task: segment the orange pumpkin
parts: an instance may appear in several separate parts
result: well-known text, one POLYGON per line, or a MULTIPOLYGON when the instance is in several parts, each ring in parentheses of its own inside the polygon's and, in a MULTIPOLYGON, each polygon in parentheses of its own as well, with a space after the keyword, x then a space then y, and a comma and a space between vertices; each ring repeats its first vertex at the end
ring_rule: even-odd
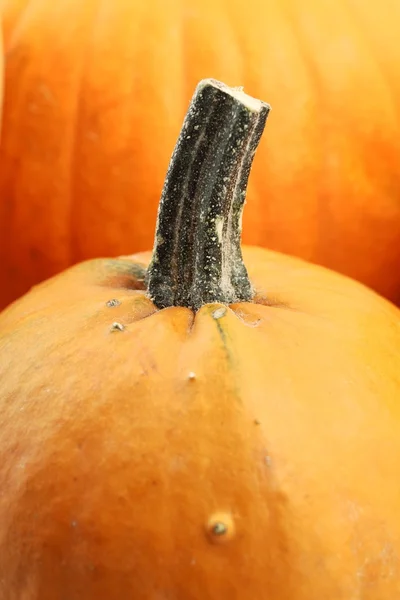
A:
POLYGON ((244 249, 245 269, 240 252, 240 215, 253 152, 263 129, 268 106, 210 80, 199 85, 174 153, 163 192, 152 259, 148 254, 83 262, 33 290, 0 314, 0 596, 6 600, 52 600, 63 598, 93 600, 157 600, 164 597, 179 600, 350 600, 391 600, 400 597, 400 520, 399 516, 400 426, 400 310, 359 284, 319 267, 257 247, 244 249))
POLYGON ((152 0, 0 0, 4 16, 7 58, 4 133, 0 159, 0 303, 4 305, 28 290, 30 286, 83 259, 144 250, 151 245, 158 199, 171 148, 178 133, 192 88, 199 79, 212 76, 253 90, 258 97, 269 97, 274 109, 269 132, 271 144, 260 149, 249 191, 250 206, 245 216, 244 241, 296 255, 355 277, 393 300, 400 301, 400 195, 399 170, 400 142, 400 47, 398 43, 400 1, 388 0, 378 4, 361 0, 249 0, 244 7, 243 0, 152 0), (126 218, 134 205, 135 217, 126 218))
MULTIPOLYGON (((0 115, 2 115, 3 102, 4 84, 4 63, 3 42, 2 29, 0 25, 0 115)), ((0 120, 0 135, 1 133, 1 118, 0 120)))

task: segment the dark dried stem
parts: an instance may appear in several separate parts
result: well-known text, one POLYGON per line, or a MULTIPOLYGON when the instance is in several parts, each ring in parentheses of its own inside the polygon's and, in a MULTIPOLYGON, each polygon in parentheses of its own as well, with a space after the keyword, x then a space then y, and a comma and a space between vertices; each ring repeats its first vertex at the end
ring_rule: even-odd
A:
POLYGON ((160 202, 152 260, 147 272, 147 289, 150 297, 157 307, 182 306, 197 310, 206 303, 220 302, 225 304, 251 300, 253 293, 240 248, 241 218, 252 161, 266 122, 270 106, 248 96, 238 89, 230 88, 214 80, 203 80, 198 86, 193 97, 170 163, 160 202))

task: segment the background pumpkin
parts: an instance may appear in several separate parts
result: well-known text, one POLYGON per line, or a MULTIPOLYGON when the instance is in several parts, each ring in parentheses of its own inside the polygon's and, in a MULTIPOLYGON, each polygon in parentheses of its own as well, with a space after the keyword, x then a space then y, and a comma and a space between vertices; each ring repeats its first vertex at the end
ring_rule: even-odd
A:
MULTIPOLYGON (((0 25, 0 115, 2 115, 3 102, 4 86, 4 62, 3 39, 2 28, 0 25)), ((1 123, 2 119, 0 119, 0 137, 1 135, 1 123)))
POLYGON ((82 259, 146 249, 152 245, 153 225, 164 174, 192 89, 199 79, 211 76, 252 90, 255 95, 268 98, 273 108, 268 135, 271 144, 260 149, 249 191, 250 204, 244 220, 244 241, 291 253, 352 275, 394 300, 400 300, 399 244, 400 240, 400 187, 399 176, 400 136, 400 47, 398 43, 399 0, 383 0, 380 4, 358 0, 248 0, 244 6, 242 0, 153 0, 149 2, 123 0, 0 0, 4 18, 7 59, 5 107, 0 166, 0 243, 1 301, 3 305, 28 289, 33 284, 82 259), (125 218, 134 209, 135 218, 125 218))
MULTIPOLYGON (((400 594, 399 470, 400 466, 400 310, 358 284, 321 268, 259 248, 246 248, 244 255, 256 293, 251 302, 204 304, 197 312, 183 305, 158 310, 142 288, 149 254, 85 262, 34 289, 0 315, 0 596, 6 600, 52 600, 59 598, 102 600, 173 598, 177 600, 332 600, 392 600, 400 594)), ((202 267, 218 262, 213 209, 221 194, 235 205, 231 184, 223 188, 228 164, 228 182, 246 184, 244 149, 252 159, 252 125, 266 113, 262 105, 254 115, 211 90, 221 105, 216 120, 204 122, 202 87, 190 125, 198 118, 202 148, 184 129, 174 164, 179 168, 205 157, 192 171, 193 196, 181 196, 171 168, 162 199, 157 234, 161 233, 147 277, 151 291, 159 264, 179 264, 181 252, 201 261, 204 247, 211 252, 202 267), (198 225, 194 244, 176 244, 172 254, 160 252, 178 234, 186 237, 186 216, 198 225), (218 171, 209 169, 223 147, 227 151, 218 171), (236 129, 227 148, 233 113, 236 129), (238 148, 238 162, 232 165, 232 147, 238 148)), ((223 276, 236 272, 238 254, 229 251, 223 276)), ((238 238, 222 226, 222 251, 238 238)), ((206 292, 212 275, 200 267, 201 281, 193 281, 206 292)), ((175 291, 181 292, 186 281, 177 274, 175 291)), ((245 201, 239 188, 236 200, 245 201)), ((223 210, 226 221, 233 215, 223 210)))

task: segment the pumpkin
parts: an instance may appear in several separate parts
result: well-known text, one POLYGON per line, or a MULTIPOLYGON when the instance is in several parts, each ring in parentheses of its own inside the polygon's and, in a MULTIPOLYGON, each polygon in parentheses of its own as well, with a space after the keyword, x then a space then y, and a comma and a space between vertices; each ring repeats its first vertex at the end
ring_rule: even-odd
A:
POLYGON ((243 85, 259 97, 268 97, 275 109, 269 132, 271 144, 260 149, 249 190, 249 207, 245 215, 244 242, 274 249, 324 265, 362 281, 394 301, 400 301, 399 245, 400 241, 400 194, 399 171, 400 141, 400 47, 398 43, 399 0, 386 0, 381 4, 357 0, 249 0, 244 11, 242 0, 140 1, 128 0, 0 0, 3 12, 7 59, 3 141, 0 153, 0 302, 2 307, 28 290, 31 286, 81 260, 145 250, 151 246, 159 194, 172 147, 196 82, 210 74, 232 85, 243 85), (134 217, 126 217, 134 205, 134 217))
POLYGON ((84 262, 40 285, 0 314, 0 596, 6 600, 94 599, 255 600, 392 600, 400 595, 400 520, 399 516, 400 426, 400 311, 356 282, 301 260, 256 247, 240 248, 240 223, 249 169, 270 108, 263 103, 211 79, 198 84, 167 173, 160 205, 153 253, 84 262))
MULTIPOLYGON (((4 89, 3 91, 4 83, 4 63, 3 44, 2 29, 0 25, 0 115, 2 115, 3 99, 3 95, 4 89)), ((0 127, 1 125, 1 118, 0 120, 0 127)), ((0 129, 0 136, 1 134, 1 127, 0 129)))
MULTIPOLYGON (((0 20, 0 117, 2 114, 3 105, 4 81, 4 63, 3 42, 2 29, 0 20)), ((0 143, 1 141, 1 117, 0 119, 0 143)), ((1 293, 0 294, 0 310, 2 306, 1 293)))

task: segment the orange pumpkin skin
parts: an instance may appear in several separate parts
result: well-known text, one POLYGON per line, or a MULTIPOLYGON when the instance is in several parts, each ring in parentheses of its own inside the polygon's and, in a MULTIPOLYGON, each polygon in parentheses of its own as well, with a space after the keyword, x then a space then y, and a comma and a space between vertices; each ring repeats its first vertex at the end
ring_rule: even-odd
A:
POLYGON ((91 261, 78 265, 38 287, 4 311, 0 317, 0 596, 5 600, 52 600, 59 598, 94 600, 218 599, 285 600, 392 600, 400 595, 400 532, 398 475, 400 468, 400 313, 395 307, 353 281, 302 261, 257 248, 245 248, 244 257, 257 292, 254 303, 205 305, 195 316, 187 307, 157 310, 144 293, 141 273, 149 255, 91 261), (226 526, 223 535, 215 524, 226 526))
MULTIPOLYGON (((0 26, 0 115, 2 115, 3 102, 4 84, 4 61, 3 44, 3 40, 2 29, 0 26)), ((0 122, 0 126, 1 128, 1 120, 0 122)), ((1 133, 1 129, 0 128, 0 133, 1 133)))
POLYGON ((210 75, 269 99, 273 109, 268 133, 270 144, 260 148, 249 189, 249 205, 244 218, 244 241, 289 253, 330 267, 363 281, 394 301, 400 300, 399 242, 400 238, 399 134, 400 50, 398 42, 399 0, 386 0, 383 5, 361 0, 286 0, 249 0, 244 11, 242 0, 194 0, 188 4, 175 0, 154 0, 148 3, 129 0, 0 0, 4 15, 7 61, 3 141, 0 153, 0 302, 3 306, 28 290, 30 286, 81 260, 97 256, 113 256, 150 248, 158 200, 170 153, 195 82, 210 75), (136 219, 125 219, 134 202, 136 219))

